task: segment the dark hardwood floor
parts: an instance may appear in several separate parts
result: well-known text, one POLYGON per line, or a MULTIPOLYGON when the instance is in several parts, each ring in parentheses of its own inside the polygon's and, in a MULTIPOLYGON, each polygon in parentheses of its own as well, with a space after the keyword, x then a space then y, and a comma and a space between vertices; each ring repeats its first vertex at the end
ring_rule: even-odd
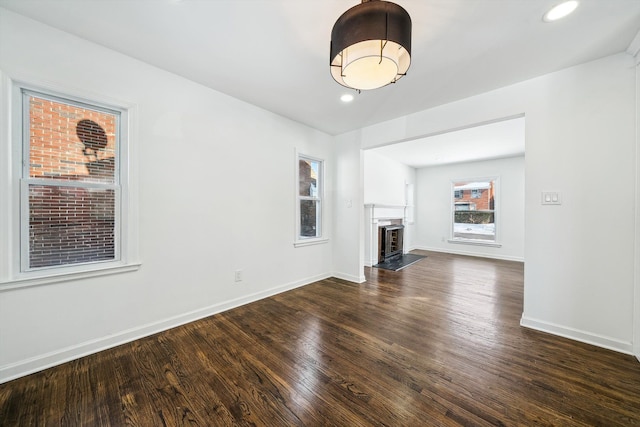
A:
POLYGON ((519 263, 416 251, 429 257, 399 272, 367 268, 367 283, 358 285, 336 279, 322 281, 1 385, 0 390, 0 426, 171 426, 180 425, 213 426, 482 426, 486 425, 621 426, 640 425, 640 363, 633 357, 519 327, 523 294, 523 265, 519 263))

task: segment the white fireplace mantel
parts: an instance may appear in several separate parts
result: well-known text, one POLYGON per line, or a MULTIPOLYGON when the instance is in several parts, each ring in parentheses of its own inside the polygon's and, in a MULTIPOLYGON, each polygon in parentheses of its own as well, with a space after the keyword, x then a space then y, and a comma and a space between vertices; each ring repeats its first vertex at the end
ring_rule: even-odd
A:
POLYGON ((401 205, 370 204, 365 204, 365 212, 370 211, 370 219, 405 219, 406 215, 406 210, 407 206, 401 205))
POLYGON ((401 205, 369 204, 365 204, 365 256, 364 265, 371 266, 378 263, 378 227, 381 225, 390 225, 393 220, 398 221, 402 224, 407 223, 407 206, 401 205))

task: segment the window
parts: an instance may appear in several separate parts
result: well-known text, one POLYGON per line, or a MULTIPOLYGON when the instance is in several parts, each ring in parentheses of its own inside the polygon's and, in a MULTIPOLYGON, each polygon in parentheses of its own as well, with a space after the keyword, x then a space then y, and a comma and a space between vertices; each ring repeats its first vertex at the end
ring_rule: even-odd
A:
POLYGON ((478 243, 496 243, 496 235, 495 207, 496 203, 496 178, 483 180, 456 181, 452 183, 453 189, 453 197, 452 201, 453 207, 453 229, 452 236, 454 241, 466 241, 478 243), (468 197, 458 197, 464 195, 468 197))
POLYGON ((297 192, 297 210, 298 214, 297 235, 297 241, 322 238, 322 212, 323 182, 323 161, 305 156, 299 155, 297 169, 298 173, 297 192))
POLYGON ((28 91, 23 91, 23 128, 24 132, 21 198, 24 208, 28 215, 23 215, 21 235, 24 250, 21 262, 23 271, 41 268, 117 260, 119 256, 119 241, 117 237, 117 215, 119 204, 116 194, 120 194, 118 178, 119 112, 100 108, 28 91))
POLYGON ((455 210, 458 211, 464 211, 475 210, 476 208, 475 204, 474 203, 466 202, 455 202, 455 210))
POLYGON ((129 209, 132 202, 122 202, 129 193, 128 156, 126 151, 128 110, 116 108, 50 93, 14 86, 15 118, 11 123, 15 146, 14 173, 12 180, 7 183, 16 190, 5 187, 3 193, 9 189, 6 213, 11 220, 4 227, 14 225, 16 240, 3 244, 4 248, 13 249, 8 271, 0 277, 0 283, 16 280, 52 278, 96 272, 138 266, 132 262, 134 249, 132 226, 124 221, 133 218, 129 209))

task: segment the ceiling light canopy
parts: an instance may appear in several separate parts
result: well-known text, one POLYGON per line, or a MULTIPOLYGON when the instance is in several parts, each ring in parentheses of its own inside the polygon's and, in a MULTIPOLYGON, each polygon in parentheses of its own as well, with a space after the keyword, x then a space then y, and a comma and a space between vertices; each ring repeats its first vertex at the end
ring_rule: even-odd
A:
POLYGON ((330 51, 330 67, 333 78, 341 85, 358 90, 366 90, 375 89, 395 82, 405 75, 410 65, 411 41, 411 19, 406 10, 397 4, 380 0, 363 0, 361 4, 353 7, 340 16, 332 28, 330 51))
POLYGON ((552 8, 542 17, 545 22, 552 22, 563 18, 570 14, 577 8, 578 4, 578 0, 569 0, 571 1, 566 1, 557 5, 552 8))

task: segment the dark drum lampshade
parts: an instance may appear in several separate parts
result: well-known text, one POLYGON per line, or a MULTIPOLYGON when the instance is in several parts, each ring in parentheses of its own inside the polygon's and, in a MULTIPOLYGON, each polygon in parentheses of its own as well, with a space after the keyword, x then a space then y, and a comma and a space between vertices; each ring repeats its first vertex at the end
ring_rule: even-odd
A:
POLYGON ((364 0, 361 4, 354 6, 339 17, 332 29, 330 51, 330 67, 333 78, 341 85, 358 90, 366 90, 375 89, 395 82, 405 75, 410 65, 412 21, 407 11, 397 4, 380 0, 364 0))

